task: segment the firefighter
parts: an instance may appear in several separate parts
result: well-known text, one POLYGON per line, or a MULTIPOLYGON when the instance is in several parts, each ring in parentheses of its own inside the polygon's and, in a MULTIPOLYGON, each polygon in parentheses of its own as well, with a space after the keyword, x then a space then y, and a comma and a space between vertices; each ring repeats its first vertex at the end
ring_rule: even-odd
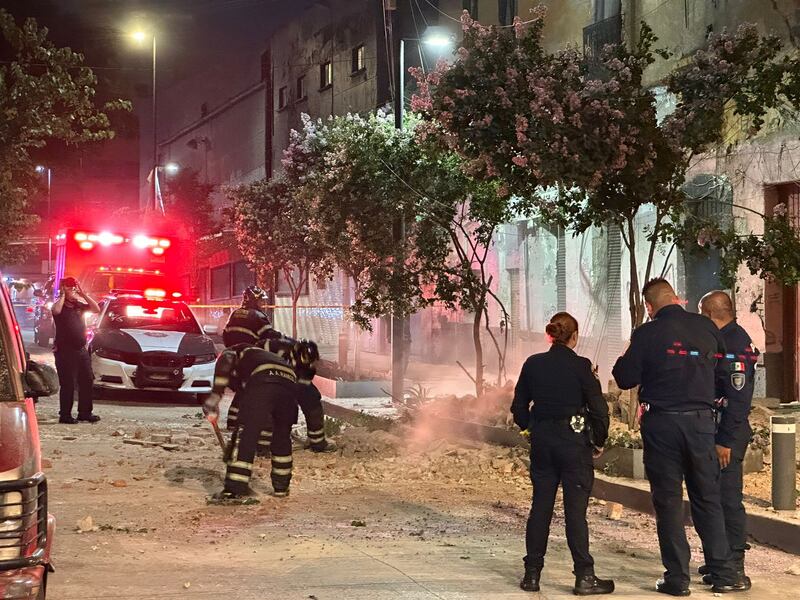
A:
MULTIPOLYGON (((268 341, 268 350, 286 358, 291 352, 296 356, 297 366, 296 370, 299 384, 297 401, 306 421, 308 442, 308 447, 314 452, 320 453, 324 452, 328 453, 337 451, 337 444, 325 438, 324 424, 324 412, 321 400, 321 394, 313 383, 313 378, 316 372, 315 364, 320 358, 317 343, 307 340, 298 340, 288 337, 278 339, 274 338, 268 341)), ((267 431, 263 433, 258 450, 262 451, 263 446, 269 446, 271 432, 267 431)))
POLYGON ((218 412, 218 404, 226 387, 237 387, 240 407, 238 433, 231 441, 223 490, 214 496, 214 501, 238 501, 251 494, 250 483, 258 442, 263 431, 273 431, 271 443, 272 455, 271 478, 275 497, 284 497, 288 495, 292 471, 292 451, 291 430, 298 417, 297 390, 297 375, 291 362, 265 349, 246 344, 239 344, 225 350, 220 356, 216 366, 213 392, 204 405, 204 411, 209 414, 218 412))
MULTIPOLYGON (((280 333, 275 331, 268 316, 265 312, 268 295, 264 290, 257 286, 250 286, 244 290, 241 307, 232 313, 223 331, 223 342, 227 348, 240 344, 255 345, 262 346, 269 339, 273 337, 280 337, 280 333)), ((234 397, 228 411, 227 424, 227 430, 236 431, 239 409, 239 397, 238 392, 234 397)))

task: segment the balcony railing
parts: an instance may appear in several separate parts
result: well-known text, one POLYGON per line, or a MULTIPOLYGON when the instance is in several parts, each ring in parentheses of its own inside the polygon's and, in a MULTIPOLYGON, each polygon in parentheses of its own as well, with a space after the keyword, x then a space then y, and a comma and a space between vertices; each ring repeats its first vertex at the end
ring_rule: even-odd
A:
POLYGON ((595 76, 600 77, 604 74, 600 61, 603 49, 610 44, 618 44, 622 42, 622 18, 621 13, 586 26, 583 30, 583 36, 584 58, 589 66, 589 74, 595 76))

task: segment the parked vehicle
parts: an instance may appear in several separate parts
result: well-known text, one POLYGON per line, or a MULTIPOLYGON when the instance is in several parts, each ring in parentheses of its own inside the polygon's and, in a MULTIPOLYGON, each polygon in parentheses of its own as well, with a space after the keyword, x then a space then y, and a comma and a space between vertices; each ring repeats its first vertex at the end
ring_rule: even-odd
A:
POLYGON ((39 435, 34 403, 36 398, 54 394, 58 391, 57 376, 53 368, 30 360, 25 351, 9 294, 5 286, 0 286, 0 599, 28 600, 45 598, 48 573, 52 571, 50 559, 55 520, 48 512, 47 481, 42 471, 39 435))
POLYGON ((103 390, 139 390, 173 392, 203 396, 211 392, 216 358, 215 344, 204 332, 190 308, 183 302, 145 296, 141 293, 128 292, 109 297, 105 300, 96 324, 90 331, 90 347, 95 387, 99 393, 103 390))

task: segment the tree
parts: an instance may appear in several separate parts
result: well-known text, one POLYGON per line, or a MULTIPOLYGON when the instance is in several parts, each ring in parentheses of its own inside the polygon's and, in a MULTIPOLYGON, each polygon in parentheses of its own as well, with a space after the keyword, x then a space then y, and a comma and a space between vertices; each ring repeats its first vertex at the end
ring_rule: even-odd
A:
POLYGON ((651 277, 657 245, 671 240, 687 209, 682 188, 693 157, 718 143, 726 108, 733 102, 737 112, 751 120, 751 135, 763 125, 764 110, 797 98, 797 62, 780 56, 780 43, 773 38, 760 38, 752 27, 714 37, 710 51, 698 55, 670 78, 669 88, 678 98, 678 109, 661 121, 657 115, 655 92, 644 85, 646 68, 669 53, 654 47, 658 39, 644 22, 636 45, 608 45, 597 63, 589 62, 573 48, 549 54, 541 45, 544 14, 540 11, 527 27, 518 18, 513 29, 486 27, 463 15, 464 38, 455 63, 418 77, 420 90, 411 103, 429 123, 426 133, 435 135, 464 158, 467 172, 476 177, 502 180, 504 190, 525 199, 519 208, 580 235, 592 225, 617 227, 628 250, 630 278, 629 309, 633 328, 643 321, 645 310, 640 286, 651 277), (654 226, 644 230, 636 228, 636 218, 644 208, 654 211, 654 226), (643 244, 647 252, 643 270, 638 261, 637 250, 643 244))
POLYGON ((12 60, 0 66, 0 233, 0 262, 11 262, 21 258, 9 245, 36 221, 26 210, 30 199, 38 191, 31 154, 55 139, 73 145, 113 138, 107 111, 130 109, 129 103, 117 100, 99 108, 94 101, 97 79, 90 68, 83 66, 83 57, 68 48, 56 48, 47 38, 47 29, 39 27, 34 19, 27 19, 20 27, 9 12, 0 8, 0 33, 11 51, 12 60))
POLYGON ((217 231, 218 226, 214 218, 214 210, 210 197, 214 190, 215 185, 201 182, 197 171, 190 168, 181 168, 176 175, 169 176, 166 185, 166 209, 167 217, 183 230, 186 237, 191 240, 198 240, 217 231))
POLYGON ((309 205, 293 191, 293 186, 284 178, 280 177, 272 180, 261 180, 250 184, 242 185, 230 190, 229 195, 233 202, 234 223, 237 242, 240 250, 256 273, 260 281, 269 281, 276 274, 283 277, 290 289, 292 305, 292 337, 296 338, 298 334, 297 321, 297 307, 299 299, 309 280, 309 274, 318 267, 323 257, 323 248, 311 242, 309 234, 312 215, 309 205))

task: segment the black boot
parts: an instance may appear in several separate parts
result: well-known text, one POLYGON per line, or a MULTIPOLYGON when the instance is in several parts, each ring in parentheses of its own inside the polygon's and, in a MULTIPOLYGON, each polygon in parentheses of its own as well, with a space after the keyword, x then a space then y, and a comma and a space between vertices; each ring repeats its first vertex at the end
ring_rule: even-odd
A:
POLYGON ((656 591, 664 594, 681 597, 685 596, 689 596, 691 592, 688 587, 681 587, 675 584, 666 581, 662 578, 656 582, 656 591))
POLYGON ((603 580, 598 578, 593 574, 590 575, 576 576, 575 586, 573 589, 573 593, 580 596, 607 594, 614 593, 615 585, 613 580, 603 580))
POLYGON ((711 572, 710 568, 705 563, 698 568, 698 574, 703 575, 709 575, 711 572))
POLYGON ((539 580, 540 582, 540 569, 530 568, 526 567, 524 576, 520 583, 520 588, 525 591, 534 592, 538 592, 540 589, 539 580))
POLYGON ((733 582, 729 584, 723 584, 718 582, 713 584, 711 591, 716 594, 719 593, 728 593, 748 591, 752 586, 750 578, 745 575, 744 571, 736 571, 733 582))

